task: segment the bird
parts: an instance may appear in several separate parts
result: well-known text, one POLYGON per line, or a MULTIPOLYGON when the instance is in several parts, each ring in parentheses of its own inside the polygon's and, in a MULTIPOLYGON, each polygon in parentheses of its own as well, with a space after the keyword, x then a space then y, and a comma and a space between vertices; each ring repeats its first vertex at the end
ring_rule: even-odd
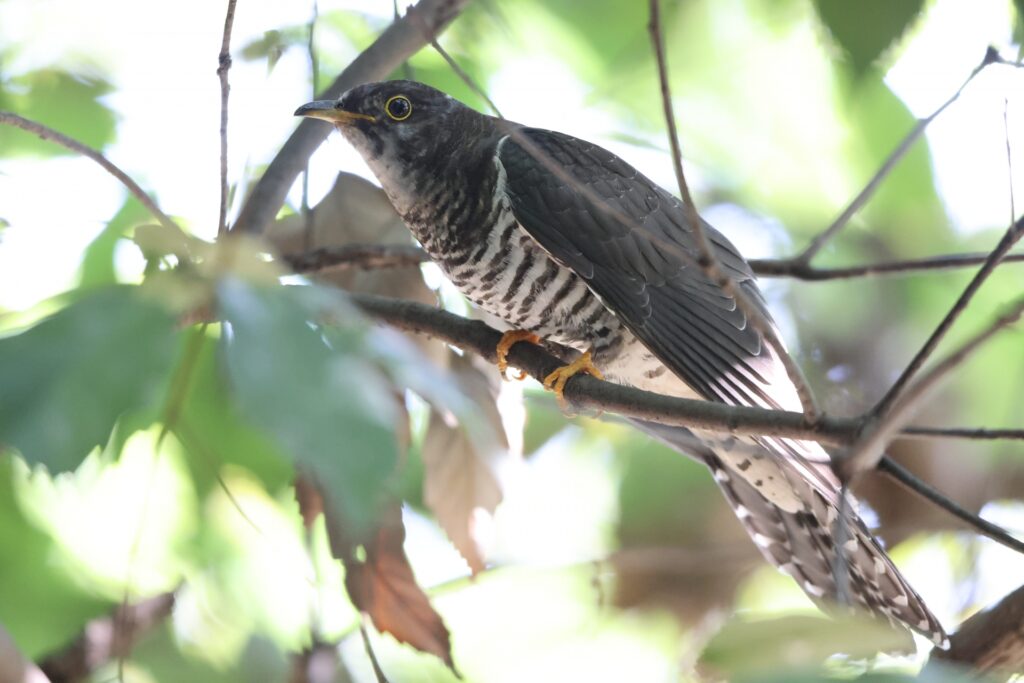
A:
MULTIPOLYGON (((607 149, 564 133, 532 127, 480 113, 445 93, 416 81, 393 80, 357 85, 334 100, 318 100, 299 106, 294 115, 331 122, 363 157, 396 210, 425 251, 470 302, 508 325, 496 350, 502 372, 510 346, 522 342, 553 342, 579 351, 579 358, 546 377, 543 384, 560 395, 567 379, 581 372, 660 394, 769 409, 800 410, 800 399, 777 350, 750 321, 724 286, 704 273, 690 216, 681 201, 607 149)), ((896 628, 917 631, 942 648, 949 645, 943 627, 901 573, 857 513, 857 505, 832 470, 828 453, 817 442, 775 437, 737 437, 634 420, 643 431, 707 465, 737 517, 767 561, 792 577, 813 601, 828 612, 843 604, 883 617, 896 628)), ((771 317, 748 262, 723 234, 699 218, 721 269, 770 323, 771 317)))

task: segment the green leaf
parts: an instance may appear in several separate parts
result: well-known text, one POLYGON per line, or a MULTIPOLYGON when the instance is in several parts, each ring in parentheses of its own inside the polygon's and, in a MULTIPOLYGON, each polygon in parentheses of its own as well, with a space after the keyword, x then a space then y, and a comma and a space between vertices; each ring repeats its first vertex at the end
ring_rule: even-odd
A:
POLYGON ((833 38, 843 49, 856 74, 862 74, 903 34, 922 11, 924 0, 859 0, 855 3, 848 0, 814 0, 820 20, 827 27, 833 38))
POLYGON ((19 491, 31 475, 21 461, 0 450, 0 621, 9 631, 27 658, 35 658, 65 644, 78 633, 88 620, 108 611, 112 606, 110 602, 89 593, 78 576, 73 576, 68 563, 58 561, 62 553, 56 541, 33 524, 26 516, 19 502, 19 491))
POLYGON ((173 318, 165 309, 144 296, 138 287, 111 287, 92 293, 23 333, 0 340, 0 442, 16 447, 28 462, 44 464, 54 473, 75 468, 92 448, 105 443, 119 415, 146 407, 160 398, 159 393, 173 364, 176 339, 173 318))
POLYGON ((134 196, 129 196, 122 206, 100 234, 88 245, 82 259, 79 284, 82 288, 116 284, 115 253, 118 242, 125 237, 127 231, 139 224, 151 219, 151 215, 134 196))
MULTIPOLYGON (((0 108, 14 111, 20 115, 46 125, 95 149, 101 149, 114 139, 116 120, 115 114, 98 100, 113 90, 110 84, 99 78, 81 76, 55 69, 43 69, 25 74, 0 83, 0 108)), ((0 140, 0 157, 23 155, 52 156, 74 153, 58 145, 21 130, 6 129, 0 140)))
POLYGON ((217 340, 208 335, 203 341, 186 398, 183 403, 183 411, 174 431, 185 448, 194 481, 201 490, 207 490, 215 483, 214 476, 223 465, 232 464, 238 465, 253 473, 268 491, 274 491, 289 483, 293 477, 292 467, 285 455, 267 434, 246 422, 232 401, 226 379, 217 366, 217 340))
POLYGON ((235 280, 225 280, 218 289, 221 310, 230 327, 223 346, 223 358, 237 404, 248 420, 271 433, 301 471, 312 475, 335 507, 356 529, 365 529, 373 517, 384 486, 398 459, 394 429, 397 413, 390 387, 376 367, 363 358, 361 318, 335 294, 315 287, 251 287, 235 280), (318 324, 327 314, 344 325, 340 333, 331 329, 329 344, 318 324))
POLYGON ((807 669, 818 666, 831 656, 840 653, 856 658, 869 658, 886 651, 905 650, 913 647, 909 634, 895 629, 880 620, 861 616, 836 619, 805 615, 793 615, 770 619, 752 620, 736 617, 729 621, 708 643, 700 657, 700 664, 732 680, 737 674, 769 671, 807 669))

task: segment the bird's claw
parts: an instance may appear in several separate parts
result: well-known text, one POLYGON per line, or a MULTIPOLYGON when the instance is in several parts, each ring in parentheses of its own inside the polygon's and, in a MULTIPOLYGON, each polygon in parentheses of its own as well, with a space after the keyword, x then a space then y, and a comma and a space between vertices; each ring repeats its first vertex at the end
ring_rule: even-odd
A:
POLYGON ((570 378, 582 372, 603 380, 604 376, 593 363, 591 351, 587 351, 570 364, 557 369, 545 377, 543 383, 545 388, 554 392, 562 409, 567 411, 568 405, 564 397, 565 385, 570 378))
MULTIPOLYGON (((497 360, 497 367, 503 379, 508 379, 507 373, 508 365, 507 356, 512 346, 521 341, 525 341, 536 344, 541 342, 540 338, 535 334, 524 330, 513 330, 504 332, 496 348, 497 360)), ((523 380, 528 376, 525 371, 519 370, 517 374, 512 377, 517 380, 523 380)))

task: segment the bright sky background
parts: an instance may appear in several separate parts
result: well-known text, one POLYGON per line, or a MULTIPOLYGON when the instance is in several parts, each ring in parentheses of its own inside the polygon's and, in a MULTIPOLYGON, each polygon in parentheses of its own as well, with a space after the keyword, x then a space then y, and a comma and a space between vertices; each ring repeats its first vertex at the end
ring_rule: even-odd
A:
MULTIPOLYGON (((142 3, 126 0, 85 3, 74 0, 0 2, 0 41, 24 48, 5 69, 11 74, 76 57, 113 79, 116 90, 106 101, 119 115, 117 142, 105 153, 147 188, 159 188, 158 201, 166 212, 182 217, 201 236, 213 236, 218 204, 218 136, 219 88, 216 73, 224 3, 194 0, 177 3, 142 3)), ((88 160, 69 158, 0 160, 0 217, 8 222, 0 243, 0 307, 21 311, 73 284, 82 248, 99 232, 124 200, 123 188, 88 160)), ((1009 216, 1003 111, 1005 102, 1009 112, 1011 142, 1018 151, 1024 144, 1024 72, 1002 67, 987 70, 928 131, 941 193, 955 224, 965 232, 1002 223, 1009 216)), ((959 85, 990 43, 1009 45, 1009 2, 934 2, 887 81, 919 117, 928 114, 959 85)), ((572 133, 602 142, 662 183, 673 184, 667 154, 608 140, 616 122, 609 113, 585 104, 587 91, 568 68, 538 44, 535 53, 508 60, 487 87, 506 116, 538 126, 565 127, 564 111, 574 111, 572 133), (554 110, 541 104, 556 95, 563 106, 554 110)), ((231 71, 230 174, 234 182, 248 166, 269 160, 295 124, 290 112, 308 98, 306 57, 300 50, 290 50, 269 74, 264 63, 236 59, 231 71)), ((236 51, 268 29, 307 22, 312 8, 302 3, 256 3, 240 1, 232 40, 236 51)), ((329 189, 338 166, 369 175, 358 156, 335 134, 313 158, 312 193, 314 199, 329 189)), ((321 0, 320 12, 346 7, 390 17, 391 3, 374 0, 321 0)), ((736 236, 747 253, 756 256, 766 247, 753 241, 757 236, 725 216, 717 227, 736 236)), ((128 273, 140 268, 139 256, 127 245, 120 256, 128 273)), ((1024 174, 1017 173, 1017 195, 1024 198, 1024 174)))

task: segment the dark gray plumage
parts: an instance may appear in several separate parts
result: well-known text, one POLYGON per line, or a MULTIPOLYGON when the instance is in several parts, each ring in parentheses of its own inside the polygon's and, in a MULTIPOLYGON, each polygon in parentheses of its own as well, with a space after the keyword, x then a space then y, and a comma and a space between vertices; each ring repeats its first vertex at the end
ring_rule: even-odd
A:
MULTIPOLYGON (((680 202, 609 151, 567 135, 500 121, 474 111, 441 92, 412 81, 393 81, 357 86, 335 101, 305 104, 295 114, 331 120, 365 158, 394 205, 427 252, 471 301, 513 327, 593 354, 595 365, 611 380, 665 394, 767 408, 800 409, 796 392, 777 356, 728 295, 694 264, 698 250, 680 202)), ((699 432, 700 446, 686 430, 638 422, 646 432, 707 464, 737 515, 765 557, 794 578, 815 602, 825 605, 837 595, 832 566, 836 551, 834 537, 840 490, 826 454, 817 443, 775 438, 737 439, 699 432)), ((860 605, 944 644, 943 629, 854 512, 843 552, 849 567, 849 596, 860 605)), ((710 225, 704 226, 725 270, 768 315, 751 270, 736 248, 710 225)))

